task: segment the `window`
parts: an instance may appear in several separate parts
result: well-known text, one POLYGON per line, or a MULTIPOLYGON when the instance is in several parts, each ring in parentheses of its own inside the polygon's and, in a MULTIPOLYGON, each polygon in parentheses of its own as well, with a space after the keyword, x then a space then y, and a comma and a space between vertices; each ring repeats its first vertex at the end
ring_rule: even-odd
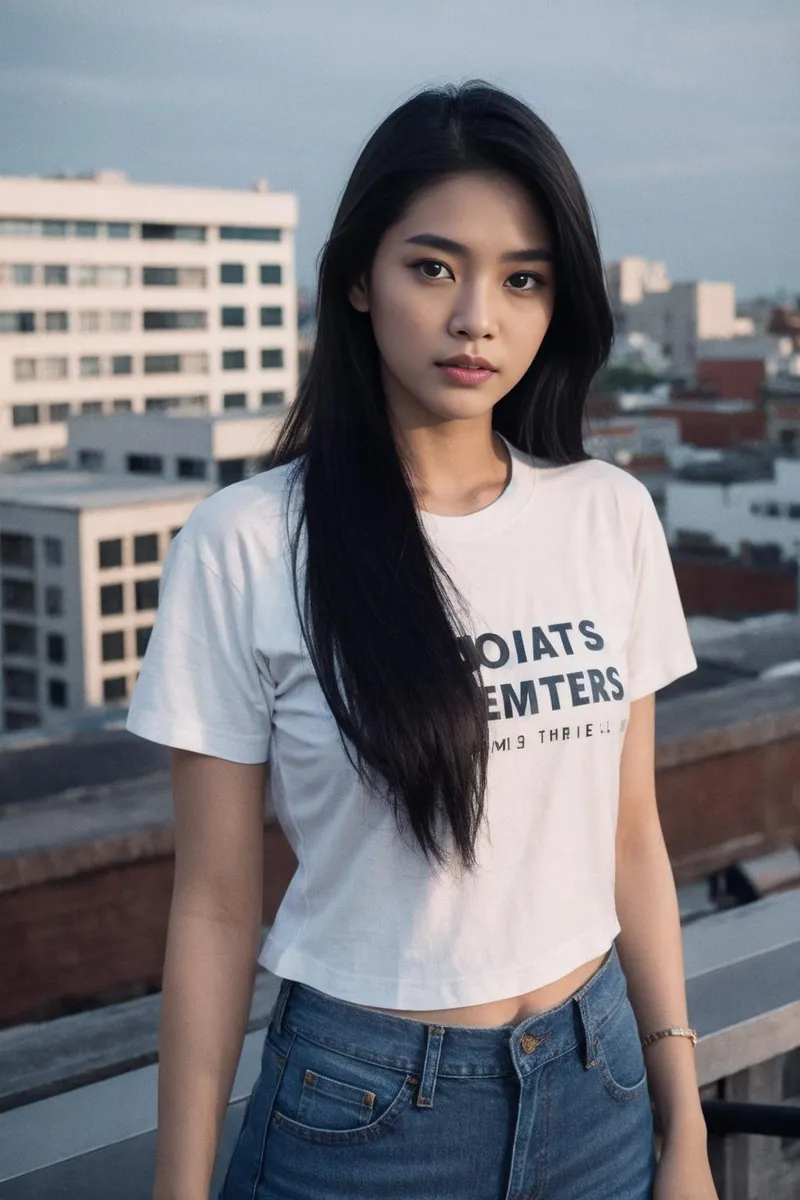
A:
POLYGON ((222 352, 222 370, 238 370, 246 368, 246 352, 243 350, 227 350, 222 352))
POLYGON ((159 474, 163 474, 163 458, 158 455, 130 454, 126 456, 126 465, 128 473, 159 474))
POLYGON ((217 464, 218 470, 218 481, 221 488, 244 479, 245 473, 245 459, 229 459, 227 460, 219 460, 217 464))
POLYGON ((181 527, 175 527, 170 530, 170 537, 172 541, 181 531, 181 527))
POLYGON ((0 563, 4 566, 22 568, 33 571, 35 565, 34 550, 34 538, 26 533, 0 533, 0 563))
POLYGON ((177 476, 180 478, 192 478, 205 479, 207 474, 206 463, 204 459, 184 458, 178 458, 176 463, 177 469, 177 476))
POLYGON ((176 354, 164 354, 152 355, 144 355, 144 373, 148 374, 161 373, 178 373, 181 369, 181 364, 180 355, 176 354))
POLYGON ((104 465, 104 455, 102 451, 90 449, 82 449, 78 451, 78 466, 80 470, 95 471, 103 470, 104 465))
POLYGON ((225 393, 223 397, 223 405, 225 409, 246 408, 247 393, 236 392, 238 393, 225 393))
POLYGON ((261 365, 262 369, 282 368, 284 365, 284 354, 282 349, 268 349, 261 351, 261 365))
POLYGON ((67 420, 70 414, 70 405, 66 402, 49 404, 49 419, 51 423, 55 423, 67 420))
POLYGON ((75 236, 82 238, 96 238, 98 235, 98 223, 94 221, 75 221, 75 236))
POLYGON ((81 415, 102 415, 103 411, 103 401, 85 401, 81 403, 81 415))
POLYGON ((125 640, 124 631, 114 631, 101 634, 101 656, 103 662, 123 660, 125 657, 125 640))
POLYGON ((58 220, 43 220, 41 224, 42 235, 54 237, 67 237, 67 222, 58 220))
POLYGON ((141 227, 141 236, 143 240, 175 240, 201 242, 206 240, 206 228, 202 226, 190 225, 177 225, 157 223, 143 223, 141 227))
POLYGON ((281 265, 273 264, 262 264, 260 268, 260 281, 262 285, 282 284, 282 269, 281 265))
POLYGON ((43 543, 44 549, 44 557, 46 565, 51 566, 63 566, 63 543, 62 539, 51 536, 46 536, 43 543))
POLYGON ((35 589, 33 583, 25 581, 10 579, 2 579, 2 608, 7 611, 30 613, 35 612, 35 589))
POLYGON ((184 372, 189 374, 194 373, 208 373, 208 355, 204 352, 198 353, 186 354, 182 356, 182 367, 184 372))
POLYGON ((270 306, 272 307, 262 307, 260 310, 260 322, 262 327, 267 326, 282 326, 283 322, 283 309, 279 307, 270 306))
POLYGON ((35 671, 9 667, 5 667, 3 674, 4 687, 6 698, 34 702, 38 700, 38 676, 35 671))
POLYGON ((167 267, 150 267, 146 266, 143 268, 142 281, 144 286, 177 286, 179 273, 177 268, 167 267))
POLYGON ((181 401, 180 397, 150 397, 145 399, 145 412, 164 412, 170 409, 180 407, 181 401))
POLYGON ((39 406, 35 404, 29 404, 27 405, 16 405, 12 406, 12 423, 14 427, 39 423, 39 406))
POLYGON ((97 332, 100 328, 100 313, 96 310, 84 310, 79 312, 78 317, 79 332, 97 332))
POLYGON ((7 731, 23 730, 40 726, 41 720, 38 714, 33 712, 24 712, 7 708, 4 711, 4 724, 7 731))
POLYGON ((191 310, 178 311, 160 310, 148 310, 143 312, 143 330, 203 329, 207 328, 207 317, 205 311, 191 310))
POLYGON ((0 219, 0 236, 27 237, 39 236, 41 230, 41 224, 37 221, 25 219, 12 219, 0 219))
POLYGON ((229 226, 221 226, 220 231, 220 240, 247 241, 265 241, 276 242, 281 240, 281 232, 280 228, 229 226))
POLYGON ((52 311, 45 313, 45 330, 49 332, 63 332, 68 331, 69 326, 68 317, 68 313, 63 311, 52 311))
POLYGON ((136 637, 136 653, 137 657, 143 657, 146 652, 152 631, 153 626, 139 627, 135 630, 136 637))
POLYGON ((117 332, 130 331, 132 327, 132 312, 124 310, 112 310, 109 314, 109 329, 117 332))
POLYGON ((135 581, 135 606, 138 611, 145 610, 156 609, 158 605, 158 600, 159 578, 139 580, 135 581))
POLYGON ((122 566, 122 540, 118 539, 112 539, 102 540, 98 542, 98 564, 100 569, 116 568, 122 566))
POLYGON ((45 613, 49 616, 59 616, 63 615, 63 589, 57 585, 47 585, 45 588, 45 613))
POLYGON ((83 265, 75 267, 75 283, 79 286, 97 286, 98 282, 98 274, 99 268, 92 265, 83 265))
POLYGON ((101 375, 101 359, 97 356, 82 356, 79 360, 79 368, 81 377, 94 377, 101 375))
POLYGON ((0 332, 9 333, 30 333, 35 331, 35 314, 32 312, 2 312, 0 315, 0 332))
POLYGON ((120 700, 124 700, 127 696, 127 679, 124 677, 114 677, 103 680, 103 697, 105 702, 112 702, 120 700))
POLYGON ((219 278, 221 284, 245 284, 245 268, 243 264, 231 263, 224 263, 220 265, 220 273, 219 278))
POLYGON ((34 280, 34 269, 32 264, 15 264, 12 268, 12 277, 14 285, 19 286, 25 286, 32 285, 34 280))
POLYGON ((102 585, 100 589, 100 609, 102 615, 112 615, 124 612, 124 601, 122 584, 113 584, 111 585, 102 585))
POLYGON ((51 633, 47 635, 47 658, 50 663, 61 664, 65 662, 66 658, 66 643, 63 635, 56 633, 51 633))
POLYGON ((109 222, 107 228, 108 237, 114 239, 125 239, 130 238, 132 230, 129 222, 109 222))
POLYGON ((121 398, 119 399, 114 399, 112 403, 112 408, 114 413, 131 412, 132 410, 132 401, 129 399, 121 398))
POLYGON ((221 323, 222 327, 245 327, 245 307, 223 307, 221 310, 221 323))
POLYGON ((35 657, 37 653, 37 626, 12 623, 4 623, 2 629, 3 637, 2 644, 4 653, 25 657, 35 657))
POLYGON ((44 284, 48 286, 66 286, 68 282, 68 269, 66 265, 45 265, 44 270, 44 284))
POLYGON ((133 359, 131 355, 117 355, 112 357, 111 361, 112 371, 112 375, 128 375, 132 373, 133 367, 133 359))
POLYGON ((146 534, 134 536, 134 563, 142 563, 157 562, 159 558, 158 534, 146 534))
POLYGON ((50 707, 67 708, 67 685, 65 681, 51 678, 48 682, 48 699, 50 707))
POLYGON ((285 403, 285 392, 280 390, 266 391, 261 393, 261 402, 262 406, 281 405, 285 403))
POLYGON ((131 280, 131 272, 130 268, 123 266, 103 266, 98 268, 98 272, 97 281, 100 286, 109 288, 126 287, 130 286, 131 280))
POLYGON ((14 379, 18 381, 22 381, 31 380, 36 378, 36 360, 32 358, 15 358, 13 363, 14 379))
POLYGON ((66 378, 68 374, 68 361, 66 357, 62 356, 56 357, 48 357, 42 360, 42 378, 52 380, 66 378))

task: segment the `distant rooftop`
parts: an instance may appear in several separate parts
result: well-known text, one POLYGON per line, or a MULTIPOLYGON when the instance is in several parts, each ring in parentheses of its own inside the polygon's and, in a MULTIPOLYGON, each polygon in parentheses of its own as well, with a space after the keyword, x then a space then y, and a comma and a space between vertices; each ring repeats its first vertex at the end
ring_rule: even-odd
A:
POLYGON ((195 498, 207 495, 216 490, 215 485, 198 480, 173 482, 154 481, 137 475, 115 474, 64 469, 45 468, 18 471, 0 475, 0 503, 29 505, 38 507, 75 510, 109 508, 138 503, 153 503, 195 498))

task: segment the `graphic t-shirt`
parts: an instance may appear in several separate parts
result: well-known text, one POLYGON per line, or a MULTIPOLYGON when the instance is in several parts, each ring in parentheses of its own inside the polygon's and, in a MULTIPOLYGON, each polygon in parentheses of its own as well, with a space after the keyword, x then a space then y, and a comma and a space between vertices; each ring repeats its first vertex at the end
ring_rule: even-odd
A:
POLYGON ((517 995, 554 981, 609 948, 620 928, 613 898, 620 759, 631 702, 697 668, 663 529, 647 488, 621 469, 596 459, 564 466, 534 460, 511 446, 512 472, 506 490, 490 505, 465 517, 420 513, 427 534, 468 608, 468 652, 481 678, 491 736, 485 813, 474 872, 430 866, 399 831, 390 805, 361 786, 303 645, 292 587, 284 508, 290 467, 279 467, 223 489, 199 503, 170 547, 162 578, 157 618, 131 703, 127 729, 153 741, 242 763, 269 762, 270 799, 299 862, 258 959, 268 970, 355 1003, 412 1010, 465 1006, 517 995))

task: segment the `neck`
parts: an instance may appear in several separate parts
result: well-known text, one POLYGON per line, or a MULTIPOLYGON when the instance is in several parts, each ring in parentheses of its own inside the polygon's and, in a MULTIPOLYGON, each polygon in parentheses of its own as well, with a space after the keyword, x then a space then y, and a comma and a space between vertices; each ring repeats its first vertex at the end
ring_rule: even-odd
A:
POLYGON ((503 492, 510 478, 511 464, 507 447, 500 437, 492 431, 490 412, 473 419, 447 420, 409 427, 392 422, 398 447, 408 467, 418 508, 441 515, 467 515, 491 504, 503 492))

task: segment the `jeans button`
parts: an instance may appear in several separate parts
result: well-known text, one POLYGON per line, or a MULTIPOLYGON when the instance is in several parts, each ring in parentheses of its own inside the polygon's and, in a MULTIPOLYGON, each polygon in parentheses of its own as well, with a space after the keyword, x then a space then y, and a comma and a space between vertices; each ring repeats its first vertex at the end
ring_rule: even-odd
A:
POLYGON ((539 1044, 539 1040, 533 1034, 525 1033, 521 1040, 521 1048, 525 1054, 533 1053, 539 1044))

